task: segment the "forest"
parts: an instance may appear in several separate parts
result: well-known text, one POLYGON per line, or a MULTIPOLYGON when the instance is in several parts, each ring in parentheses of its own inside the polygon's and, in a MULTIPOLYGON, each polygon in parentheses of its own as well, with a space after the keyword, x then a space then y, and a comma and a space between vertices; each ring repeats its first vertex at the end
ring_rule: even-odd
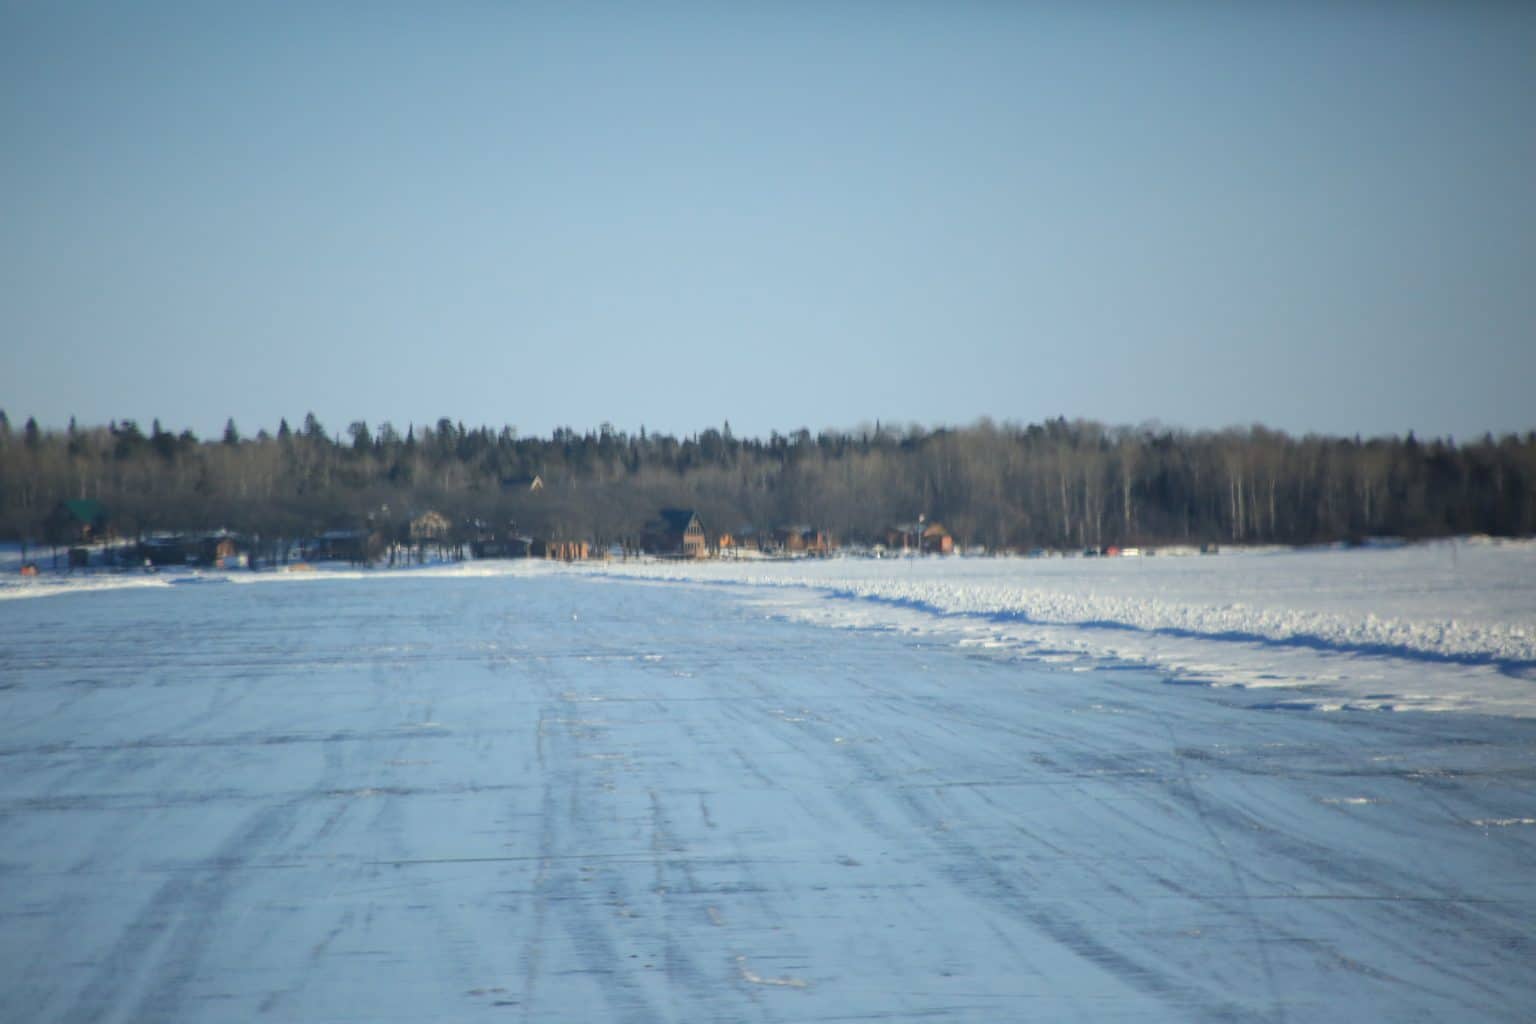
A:
POLYGON ((681 438, 660 433, 557 429, 548 437, 521 437, 511 428, 469 427, 446 418, 404 430, 357 421, 333 434, 314 417, 247 436, 231 420, 217 439, 122 420, 99 426, 42 429, 31 419, 18 428, 0 411, 0 539, 44 542, 49 515, 62 499, 93 499, 105 505, 118 536, 223 528, 264 537, 300 537, 335 528, 391 528, 430 508, 464 529, 518 530, 540 536, 588 540, 600 546, 631 542, 661 506, 692 506, 711 532, 805 524, 830 531, 839 543, 874 542, 886 527, 922 516, 943 523, 961 545, 989 550, 1182 543, 1317 543, 1385 536, 1417 538, 1478 533, 1511 536, 1536 534, 1536 432, 1457 443, 1451 439, 1298 437, 1260 427, 1214 431, 1122 427, 1062 418, 1024 425, 983 420, 961 428, 875 425, 837 432, 772 434, 766 439, 737 438, 727 424, 681 438))

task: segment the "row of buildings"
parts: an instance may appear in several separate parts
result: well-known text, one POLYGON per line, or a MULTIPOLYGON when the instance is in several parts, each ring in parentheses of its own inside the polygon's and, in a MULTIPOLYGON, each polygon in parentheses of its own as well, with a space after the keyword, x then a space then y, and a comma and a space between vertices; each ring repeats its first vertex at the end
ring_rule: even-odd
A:
MULTIPOLYGON (((767 531, 759 531, 748 528, 736 533, 724 532, 709 534, 695 510, 671 508, 661 510, 660 517, 646 524, 642 537, 641 551, 662 557, 699 558, 757 555, 799 557, 826 557, 837 548, 830 532, 808 525, 791 525, 767 531)), ((944 525, 921 518, 917 522, 889 527, 883 533, 883 549, 891 553, 952 554, 955 550, 954 539, 944 525)))
MULTIPOLYGON (((457 525, 438 511, 425 511, 392 528, 376 525, 372 519, 362 527, 329 530, 301 541, 260 541, 227 531, 193 534, 158 534, 129 543, 117 542, 107 510, 98 502, 62 501, 48 520, 49 544, 67 551, 70 567, 91 565, 93 548, 103 552, 95 557, 106 564, 235 568, 258 562, 331 561, 392 564, 459 558, 532 558, 568 561, 633 554, 682 559, 761 557, 826 557, 837 549, 829 531, 803 523, 766 530, 709 531, 695 508, 664 508, 626 543, 599 550, 586 540, 539 537, 520 532, 514 523, 501 528, 476 520, 457 525)), ((891 553, 953 553, 954 540, 941 524, 921 520, 884 530, 884 549, 891 553)))
POLYGON ((509 531, 505 536, 482 528, 469 547, 476 558, 505 557, 533 557, 571 561, 620 553, 682 559, 753 556, 826 557, 836 549, 830 533, 807 525, 788 526, 764 532, 748 528, 735 532, 709 532, 696 510, 689 508, 662 508, 654 519, 647 521, 632 542, 596 552, 586 541, 543 540, 509 531))

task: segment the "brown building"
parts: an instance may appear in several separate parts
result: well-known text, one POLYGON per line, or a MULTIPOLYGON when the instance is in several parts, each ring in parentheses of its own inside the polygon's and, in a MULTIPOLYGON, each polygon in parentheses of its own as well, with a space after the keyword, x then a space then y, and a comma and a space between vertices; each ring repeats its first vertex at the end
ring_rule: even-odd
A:
POLYGON ((198 563, 219 568, 240 568, 248 565, 248 554, 241 549, 246 545, 241 539, 228 533, 220 533, 202 537, 197 543, 198 563))
POLYGON ((954 542, 952 537, 942 524, 929 523, 922 532, 922 552, 926 554, 938 554, 945 555, 952 554, 954 550, 954 542))
POLYGON ((708 557, 709 553, 704 529, 696 512, 691 509, 665 508, 660 511, 659 518, 646 524, 642 539, 642 549, 648 553, 660 556, 699 559, 708 557))
POLYGON ((953 538, 941 523, 919 523, 890 527, 885 532, 885 544, 888 549, 900 551, 918 551, 924 554, 952 554, 954 550, 953 538))
POLYGON ((793 555, 824 556, 829 555, 833 547, 830 534, 807 525, 796 525, 773 530, 772 537, 774 549, 783 553, 793 555))
POLYGON ((584 541, 534 540, 529 549, 531 557, 571 562, 589 558, 589 544, 584 541))

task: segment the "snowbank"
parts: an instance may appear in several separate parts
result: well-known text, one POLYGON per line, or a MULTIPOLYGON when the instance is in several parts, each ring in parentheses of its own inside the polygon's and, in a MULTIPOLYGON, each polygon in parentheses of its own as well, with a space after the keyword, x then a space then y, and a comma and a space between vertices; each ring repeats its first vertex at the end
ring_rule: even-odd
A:
POLYGON ((835 560, 764 564, 627 563, 607 566, 607 575, 753 586, 777 612, 847 627, 895 628, 937 634, 987 650, 1068 662, 1109 659, 1153 666, 1182 681, 1245 687, 1304 687, 1309 693, 1286 703, 1295 707, 1464 710, 1536 716, 1536 544, 1460 541, 1377 549, 1240 552, 1200 558, 835 560))
POLYGON ((155 571, 94 569, 58 572, 51 571, 51 559, 34 559, 45 571, 33 578, 19 575, 20 560, 14 547, 0 549, 0 601, 117 589, 163 587, 186 584, 223 583, 249 585, 394 578, 456 578, 544 574, 559 571, 559 564, 537 560, 448 562, 401 568, 355 568, 342 563, 322 563, 297 569, 280 568, 257 571, 168 568, 155 571))

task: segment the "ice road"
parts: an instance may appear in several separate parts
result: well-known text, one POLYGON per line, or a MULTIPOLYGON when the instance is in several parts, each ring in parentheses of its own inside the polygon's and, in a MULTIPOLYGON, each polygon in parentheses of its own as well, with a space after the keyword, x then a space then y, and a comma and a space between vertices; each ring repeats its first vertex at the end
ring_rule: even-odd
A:
POLYGON ((8 602, 0 615, 0 1013, 5 1021, 476 1021, 1522 1020, 1536 1000, 1536 720, 1461 714, 1297 711, 1254 691, 1171 685, 1146 670, 1072 672, 896 632, 832 630, 770 616, 728 588, 549 575, 179 585, 8 602))

